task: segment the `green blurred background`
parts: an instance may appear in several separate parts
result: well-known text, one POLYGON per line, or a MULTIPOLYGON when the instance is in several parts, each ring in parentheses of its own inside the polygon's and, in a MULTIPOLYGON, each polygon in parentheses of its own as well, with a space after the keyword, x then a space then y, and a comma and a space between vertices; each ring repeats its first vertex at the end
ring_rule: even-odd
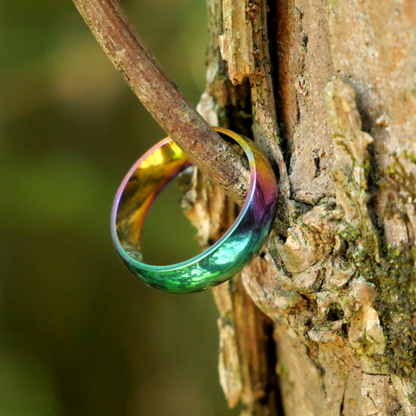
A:
MULTIPOLYGON (((217 365, 218 354, 217 315, 211 293, 177 296, 161 293, 142 285, 125 270, 112 247, 109 230, 110 209, 117 187, 135 159, 165 135, 131 92, 98 45, 71 1, 0 0, 0 232, 0 416, 180 416, 218 416, 231 414, 218 384, 217 365)), ((204 87, 207 34, 204 0, 129 0, 122 3, 145 42, 186 96, 196 105, 204 87)), ((192 229, 179 210, 179 190, 171 186, 158 200, 147 223, 143 242, 148 261, 172 262, 185 259, 198 251, 192 229)))

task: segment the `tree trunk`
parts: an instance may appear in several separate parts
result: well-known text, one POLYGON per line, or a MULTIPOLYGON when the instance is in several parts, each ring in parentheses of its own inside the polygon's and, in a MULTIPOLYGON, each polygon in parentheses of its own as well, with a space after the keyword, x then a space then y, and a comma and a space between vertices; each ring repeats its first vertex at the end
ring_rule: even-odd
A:
MULTIPOLYGON (((272 162, 280 181, 280 207, 273 233, 259 256, 238 276, 217 288, 214 294, 220 313, 220 380, 231 408, 241 401, 244 415, 327 416, 416 415, 416 356, 415 269, 416 193, 414 176, 416 168, 416 2, 412 0, 208 0, 210 40, 208 52, 207 87, 198 109, 212 125, 222 125, 253 138, 272 162)), ((225 197, 221 190, 196 170, 184 199, 187 215, 198 228, 201 243, 206 246, 216 240, 235 218, 236 206, 225 197)))

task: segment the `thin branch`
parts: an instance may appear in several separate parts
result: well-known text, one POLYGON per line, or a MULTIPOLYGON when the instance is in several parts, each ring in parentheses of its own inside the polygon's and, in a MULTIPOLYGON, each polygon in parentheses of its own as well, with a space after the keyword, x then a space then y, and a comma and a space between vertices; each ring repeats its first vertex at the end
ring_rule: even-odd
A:
POLYGON ((174 140, 196 165, 223 188, 226 194, 232 198, 238 204, 242 205, 248 192, 249 182, 249 174, 247 162, 236 153, 209 125, 182 94, 177 87, 168 77, 153 56, 144 45, 119 4, 118 0, 72 0, 99 43, 115 66, 120 72, 130 87, 150 113, 169 136, 174 140))

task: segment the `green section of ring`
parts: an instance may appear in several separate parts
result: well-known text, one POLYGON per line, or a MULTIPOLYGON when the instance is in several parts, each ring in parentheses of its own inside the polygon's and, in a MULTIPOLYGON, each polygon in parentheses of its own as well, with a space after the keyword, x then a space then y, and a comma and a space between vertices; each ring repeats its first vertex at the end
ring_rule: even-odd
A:
POLYGON ((224 138, 234 140, 243 148, 250 165, 250 186, 247 198, 236 220, 224 235, 214 244, 204 252, 186 261, 171 265, 156 266, 143 263, 140 252, 140 235, 145 215, 155 197, 165 184, 191 164, 186 156, 169 138, 162 141, 149 150, 132 168, 119 188, 113 207, 111 228, 114 244, 124 264, 136 277, 149 286, 172 293, 187 293, 196 292, 211 288, 229 279, 242 269, 259 251, 270 232, 276 210, 277 186, 275 176, 268 162, 251 141, 223 128, 215 128, 224 138), (166 165, 178 161, 182 161, 179 165, 164 172, 164 177, 156 178, 148 198, 141 198, 134 190, 145 189, 149 176, 143 166, 150 161, 152 154, 155 161, 165 158, 166 165), (157 152, 162 152, 166 145, 168 152, 162 156, 157 152))

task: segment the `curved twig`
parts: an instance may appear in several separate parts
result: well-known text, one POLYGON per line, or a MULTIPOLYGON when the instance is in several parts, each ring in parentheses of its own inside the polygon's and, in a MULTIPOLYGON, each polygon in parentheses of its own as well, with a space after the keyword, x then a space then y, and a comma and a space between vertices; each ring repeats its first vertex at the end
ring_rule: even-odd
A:
POLYGON ((115 66, 120 72, 130 87, 150 113, 164 130, 182 149, 196 165, 223 188, 227 195, 231 197, 236 203, 242 205, 246 197, 249 185, 249 172, 247 162, 238 155, 209 125, 182 94, 177 87, 168 77, 153 56, 144 45, 117 0, 72 0, 99 43, 115 66))

